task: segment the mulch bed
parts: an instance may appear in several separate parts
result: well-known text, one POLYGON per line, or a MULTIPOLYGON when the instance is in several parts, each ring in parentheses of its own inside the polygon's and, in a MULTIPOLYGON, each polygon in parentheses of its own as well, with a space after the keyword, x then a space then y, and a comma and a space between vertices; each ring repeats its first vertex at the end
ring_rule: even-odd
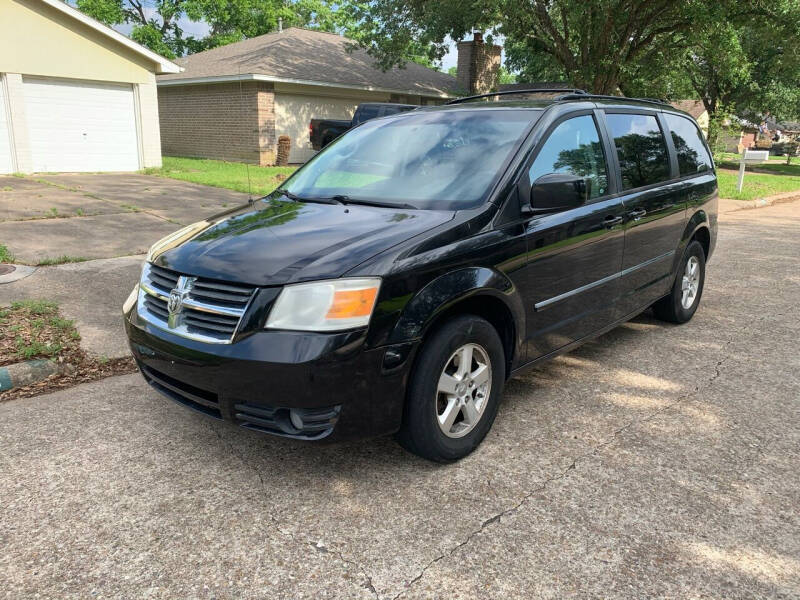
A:
POLYGON ((92 356, 80 348, 80 337, 72 321, 62 318, 55 303, 44 301, 27 301, 15 303, 10 307, 0 308, 0 367, 28 360, 43 359, 53 360, 63 367, 63 372, 26 386, 0 392, 0 401, 33 396, 110 376, 135 372, 137 368, 131 357, 108 359, 92 356))

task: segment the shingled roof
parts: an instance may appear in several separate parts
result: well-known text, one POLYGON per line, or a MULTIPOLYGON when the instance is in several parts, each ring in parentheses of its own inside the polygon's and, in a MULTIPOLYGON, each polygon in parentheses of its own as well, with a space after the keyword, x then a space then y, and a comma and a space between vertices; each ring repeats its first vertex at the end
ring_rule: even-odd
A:
POLYGON ((706 109, 702 101, 688 99, 686 100, 679 100, 671 102, 670 104, 677 109, 690 114, 695 119, 699 118, 706 110, 706 109))
POLYGON ((158 76, 159 84, 176 84, 241 78, 246 75, 275 81, 347 87, 433 96, 449 96, 456 85, 456 79, 450 75, 410 62, 404 68, 394 68, 385 72, 375 66, 375 60, 360 48, 353 49, 355 42, 336 34, 289 27, 284 31, 267 34, 180 58, 174 61, 184 68, 183 73, 158 76))

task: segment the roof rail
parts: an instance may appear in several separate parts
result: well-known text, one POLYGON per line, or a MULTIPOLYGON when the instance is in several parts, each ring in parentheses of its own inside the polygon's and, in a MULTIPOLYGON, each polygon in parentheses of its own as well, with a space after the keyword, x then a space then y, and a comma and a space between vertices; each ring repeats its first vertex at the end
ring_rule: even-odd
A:
POLYGON ((456 104, 476 99, 498 96, 502 96, 515 94, 538 93, 555 93, 560 92, 570 96, 576 96, 587 95, 586 91, 576 88, 540 88, 536 89, 526 89, 499 91, 453 99, 444 104, 456 104))
POLYGON ((672 106, 665 100, 650 98, 633 98, 622 96, 616 96, 584 93, 582 94, 568 93, 554 98, 557 100, 566 100, 581 99, 585 100, 598 99, 606 99, 620 101, 633 101, 661 105, 672 106))

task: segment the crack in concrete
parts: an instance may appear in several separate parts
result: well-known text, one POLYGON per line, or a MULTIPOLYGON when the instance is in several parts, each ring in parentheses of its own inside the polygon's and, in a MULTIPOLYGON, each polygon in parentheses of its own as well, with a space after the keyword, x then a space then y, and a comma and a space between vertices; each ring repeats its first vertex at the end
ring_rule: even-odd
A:
POLYGON ((367 589, 373 594, 376 599, 381 597, 374 586, 372 578, 366 570, 360 564, 353 560, 345 558, 341 551, 333 550, 325 546, 318 542, 308 541, 307 543, 320 553, 331 554, 335 555, 343 562, 352 566, 367 580, 361 584, 363 588, 367 589))
POLYGON ((713 365, 714 373, 705 383, 699 383, 690 391, 669 404, 640 419, 634 419, 616 430, 604 441, 598 444, 591 450, 575 458, 568 466, 555 476, 545 479, 541 485, 525 494, 520 501, 513 506, 503 510, 482 522, 479 528, 472 532, 461 542, 452 548, 442 553, 425 565, 419 573, 406 584, 403 590, 393 596, 392 600, 398 600, 408 592, 425 574, 432 567, 445 558, 450 556, 468 544, 488 527, 501 521, 503 517, 516 513, 527 501, 535 495, 545 490, 547 486, 555 481, 563 479, 583 461, 597 455, 604 449, 615 442, 620 434, 636 425, 649 422, 666 412, 674 408, 700 393, 711 388, 716 380, 721 376, 721 367, 729 357, 727 353, 729 346, 734 342, 735 338, 730 338, 721 349, 722 357, 713 365))
MULTIPOLYGON (((223 437, 213 421, 209 420, 207 424, 209 428, 223 445, 233 454, 234 454, 243 465, 257 476, 264 495, 269 490, 259 470, 248 461, 245 455, 236 447, 223 437)), ((287 535, 279 526, 279 517, 269 511, 269 517, 272 522, 272 526, 279 530, 282 534, 287 535)), ((293 539, 295 537, 290 535, 293 539)))

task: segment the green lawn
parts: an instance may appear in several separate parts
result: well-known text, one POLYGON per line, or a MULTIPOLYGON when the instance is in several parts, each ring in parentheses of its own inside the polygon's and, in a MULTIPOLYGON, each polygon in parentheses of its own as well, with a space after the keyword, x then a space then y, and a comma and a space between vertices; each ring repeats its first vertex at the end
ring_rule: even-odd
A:
POLYGON ((800 191, 800 173, 794 175, 754 173, 749 171, 749 167, 745 174, 742 192, 736 192, 738 176, 738 171, 719 169, 718 174, 719 196, 723 198, 742 200, 751 200, 785 192, 800 191))
POLYGON ((294 171, 296 167, 262 167, 238 163, 204 159, 172 157, 163 157, 163 165, 160 169, 152 168, 141 171, 145 174, 155 175, 244 192, 249 192, 256 196, 262 196, 272 191, 287 177, 294 171))

